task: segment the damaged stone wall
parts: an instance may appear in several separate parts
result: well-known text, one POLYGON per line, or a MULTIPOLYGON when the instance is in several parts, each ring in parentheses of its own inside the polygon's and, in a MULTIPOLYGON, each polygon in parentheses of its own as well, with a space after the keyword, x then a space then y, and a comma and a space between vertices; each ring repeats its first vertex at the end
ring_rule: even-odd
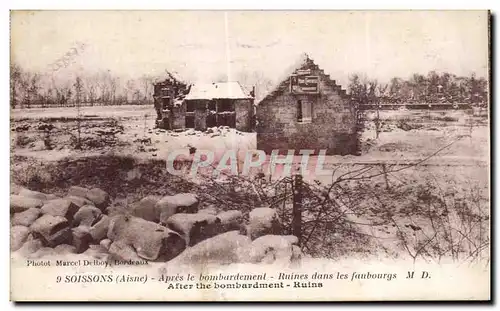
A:
POLYGON ((171 115, 171 128, 174 129, 185 128, 186 126, 186 120, 185 116, 186 112, 186 105, 184 104, 176 105, 174 104, 171 115))
POLYGON ((252 123, 253 117, 253 99, 236 99, 230 101, 234 108, 234 111, 218 111, 209 109, 210 106, 216 106, 217 101, 203 100, 193 100, 189 101, 189 105, 193 105, 195 107, 193 112, 188 112, 186 108, 188 101, 183 102, 183 109, 179 109, 174 118, 178 120, 193 116, 193 123, 185 122, 182 125, 182 122, 175 123, 176 128, 193 128, 196 130, 205 131, 208 127, 217 126, 227 126, 235 128, 240 131, 247 132, 251 132, 253 129, 252 123), (213 120, 208 121, 208 118, 213 118, 213 120))
POLYGON ((234 100, 235 109, 236 117, 236 129, 243 132, 250 132, 253 130, 253 126, 252 122, 253 118, 253 99, 240 99, 238 100, 234 100))
POLYGON ((185 108, 182 102, 183 99, 189 90, 186 84, 175 79, 173 76, 169 75, 169 78, 161 82, 153 83, 154 91, 153 97, 154 101, 154 105, 157 116, 157 126, 167 129, 185 128, 185 121, 184 117, 185 113, 185 108))
POLYGON ((207 122, 208 111, 205 104, 196 107, 194 111, 194 128, 195 130, 204 131, 207 129, 207 122))
POLYGON ((344 91, 320 69, 310 61, 299 70, 311 70, 311 74, 319 76, 319 94, 299 95, 290 93, 290 79, 287 79, 280 84, 277 89, 257 105, 257 148, 268 153, 275 149, 285 150, 292 149, 311 149, 316 150, 327 149, 327 154, 355 154, 357 145, 356 122, 355 114, 344 91), (306 100, 312 102, 312 122, 298 122, 297 100, 306 100))

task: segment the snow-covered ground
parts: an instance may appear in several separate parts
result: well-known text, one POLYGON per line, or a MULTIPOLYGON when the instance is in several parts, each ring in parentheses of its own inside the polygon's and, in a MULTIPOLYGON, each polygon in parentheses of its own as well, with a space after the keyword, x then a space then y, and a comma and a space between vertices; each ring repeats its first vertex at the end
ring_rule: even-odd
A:
MULTIPOLYGON (((87 121, 83 121, 82 136, 98 137, 94 130, 113 130, 117 127, 115 138, 121 143, 113 146, 92 149, 76 150, 69 146, 69 133, 76 134, 76 122, 63 119, 76 117, 76 108, 63 108, 16 110, 11 111, 11 127, 27 124, 32 125, 28 131, 12 131, 12 153, 18 155, 38 157, 48 161, 56 160, 66 157, 83 157, 93 155, 110 154, 128 155, 141 159, 166 159, 174 151, 188 151, 191 146, 200 152, 206 150, 214 152, 214 166, 228 150, 236 153, 239 161, 243 161, 247 152, 256 150, 256 134, 242 132, 225 127, 211 128, 205 132, 196 131, 191 129, 181 132, 169 131, 155 128, 155 114, 152 106, 100 106, 96 107, 82 107, 81 115, 91 117, 87 121), (56 128, 51 137, 57 147, 52 150, 46 150, 43 145, 43 132, 35 130, 39 120, 44 118, 52 118, 50 121, 56 128), (16 146, 19 136, 27 136, 36 142, 23 146, 16 146), (116 120, 116 125, 109 125, 109 120, 116 120)), ((368 112, 363 135, 363 151, 361 156, 325 156, 323 168, 329 169, 338 164, 373 164, 385 162, 389 164, 402 165, 426 160, 423 164, 436 170, 453 170, 458 175, 463 173, 470 178, 478 172, 485 178, 489 163, 489 134, 488 119, 473 117, 466 111, 407 111, 381 111, 382 129, 377 139, 373 119, 376 112, 368 112), (397 125, 402 120, 418 126, 404 130, 397 125)), ((313 172, 317 165, 318 157, 312 156, 309 162, 309 173, 307 177, 311 179, 319 178, 313 172)), ((301 157, 297 155, 294 159, 295 167, 299 165, 301 157)), ((327 182, 331 176, 322 176, 322 181, 327 182)))

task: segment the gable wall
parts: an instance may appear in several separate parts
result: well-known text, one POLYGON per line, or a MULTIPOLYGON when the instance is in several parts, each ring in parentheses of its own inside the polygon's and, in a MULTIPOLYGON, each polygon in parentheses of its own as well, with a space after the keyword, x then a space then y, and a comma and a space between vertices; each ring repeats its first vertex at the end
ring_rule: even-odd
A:
POLYGON ((314 64, 310 63, 300 69, 312 69, 312 74, 320 76, 320 89, 318 95, 295 95, 290 92, 290 78, 283 82, 275 96, 264 99, 257 108, 257 149, 266 151, 268 153, 275 149, 285 150, 290 149, 312 149, 316 150, 327 149, 327 154, 355 154, 356 142, 356 124, 355 115, 349 105, 348 101, 340 95, 339 87, 333 84, 331 80, 319 69, 314 64), (299 99, 312 101, 312 123, 299 123, 297 119, 297 103, 299 99))

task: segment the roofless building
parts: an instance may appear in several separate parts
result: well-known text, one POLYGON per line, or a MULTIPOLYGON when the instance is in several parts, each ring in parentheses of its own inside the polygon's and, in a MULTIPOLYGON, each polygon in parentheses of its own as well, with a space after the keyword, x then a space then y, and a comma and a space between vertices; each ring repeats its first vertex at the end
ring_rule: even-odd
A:
POLYGON ((154 96, 156 109, 158 114, 158 126, 163 128, 172 130, 192 128, 198 130, 203 131, 210 127, 221 126, 228 126, 244 132, 249 132, 253 130, 254 110, 254 99, 253 94, 247 93, 241 85, 237 82, 206 83, 187 85, 172 77, 155 85, 155 92, 154 96))

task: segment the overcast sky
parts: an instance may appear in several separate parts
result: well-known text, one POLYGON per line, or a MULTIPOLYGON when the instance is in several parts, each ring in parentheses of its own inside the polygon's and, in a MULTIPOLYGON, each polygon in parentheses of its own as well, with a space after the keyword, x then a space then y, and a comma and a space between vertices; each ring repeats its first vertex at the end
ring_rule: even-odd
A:
POLYGON ((105 69, 124 77, 135 77, 145 74, 159 74, 165 69, 176 71, 188 81, 210 81, 228 73, 233 77, 239 72, 261 72, 274 82, 305 51, 320 67, 345 86, 349 73, 360 72, 385 82, 394 76, 406 77, 415 72, 426 74, 429 70, 446 71, 466 76, 474 72, 480 76, 487 76, 488 58, 488 35, 487 13, 482 11, 416 11, 412 12, 312 11, 307 12, 257 11, 109 11, 44 11, 40 12, 14 12, 11 17, 11 58, 24 67, 33 70, 46 70, 47 66, 65 54, 77 41, 85 43, 86 47, 67 70, 95 71, 105 69))

